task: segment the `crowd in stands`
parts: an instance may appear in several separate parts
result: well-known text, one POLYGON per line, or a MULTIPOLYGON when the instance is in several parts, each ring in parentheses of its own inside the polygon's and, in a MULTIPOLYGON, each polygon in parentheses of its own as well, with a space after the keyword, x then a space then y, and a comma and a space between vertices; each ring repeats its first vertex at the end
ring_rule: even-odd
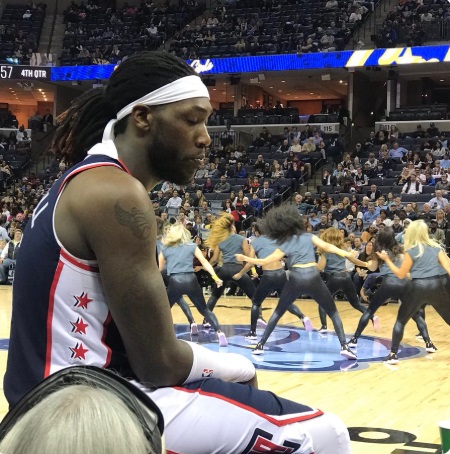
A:
POLYGON ((66 25, 63 52, 60 60, 62 65, 118 64, 125 57, 146 50, 154 50, 190 21, 199 15, 205 8, 205 4, 200 4, 195 0, 180 0, 178 5, 173 5, 168 1, 156 4, 149 0, 143 1, 139 7, 131 6, 126 2, 122 8, 104 8, 99 6, 97 1, 93 0, 79 3, 73 2, 64 12, 64 21, 66 25))
POLYGON ((44 2, 35 4, 32 0, 25 4, 7 3, 0 21, 0 62, 4 62, 27 65, 33 57, 33 53, 37 51, 44 21, 45 13, 47 5, 44 2))
POLYGON ((416 131, 401 133, 395 127, 377 134, 373 131, 363 144, 356 144, 355 149, 344 153, 340 162, 324 167, 322 185, 318 186, 316 194, 306 193, 305 198, 299 194, 294 197, 299 211, 308 218, 308 229, 319 234, 329 227, 335 227, 342 230, 345 236, 353 245, 356 237, 361 237, 363 244, 371 240, 378 230, 388 226, 393 228, 396 233, 401 234, 409 222, 418 219, 423 219, 428 223, 431 236, 447 247, 450 247, 450 206, 448 198, 450 187, 450 153, 446 136, 432 122, 426 131, 419 125, 416 131))
POLYGON ((450 20, 450 11, 448 2, 445 0, 400 0, 387 15, 381 29, 377 31, 376 43, 378 47, 396 47, 397 43, 405 43, 409 46, 421 46, 425 40, 436 40, 443 39, 448 36, 447 24, 450 20))
POLYGON ((296 52, 303 53, 343 50, 350 39, 355 29, 362 23, 369 12, 372 4, 358 1, 326 0, 322 1, 292 0, 279 1, 271 0, 247 0, 245 1, 229 1, 224 4, 219 3, 213 12, 205 15, 195 27, 186 26, 184 30, 176 32, 170 45, 170 51, 185 59, 194 59, 237 55, 241 56, 275 54, 296 52))

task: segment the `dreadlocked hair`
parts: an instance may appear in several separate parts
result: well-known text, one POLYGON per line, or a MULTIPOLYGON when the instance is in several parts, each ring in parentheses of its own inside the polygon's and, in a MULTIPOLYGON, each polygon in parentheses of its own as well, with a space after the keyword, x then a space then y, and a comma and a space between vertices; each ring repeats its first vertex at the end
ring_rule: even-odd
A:
POLYGON ((266 236, 281 244, 283 243, 295 235, 300 235, 305 233, 305 222, 302 216, 299 212, 297 208, 291 205, 281 205, 280 207, 274 208, 268 211, 262 221, 262 228, 266 236))
MULTIPOLYGON (((88 150, 96 144, 101 142, 104 129, 109 121, 116 118, 117 113, 126 106, 149 93, 180 78, 196 74, 193 68, 181 59, 166 52, 153 51, 140 53, 127 59, 116 68, 104 88, 93 89, 74 100, 69 108, 57 118, 58 126, 53 139, 51 147, 57 156, 66 161, 69 165, 73 165, 84 159, 88 150)), ((128 116, 118 122, 115 126, 115 135, 122 134, 126 129, 128 116)))

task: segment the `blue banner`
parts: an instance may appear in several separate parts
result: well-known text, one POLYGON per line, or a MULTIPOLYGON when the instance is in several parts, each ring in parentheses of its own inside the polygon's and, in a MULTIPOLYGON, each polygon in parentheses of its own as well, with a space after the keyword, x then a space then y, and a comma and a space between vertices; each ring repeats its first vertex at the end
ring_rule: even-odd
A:
MULTIPOLYGON (((199 74, 208 75, 275 71, 361 67, 372 66, 384 66, 410 64, 445 62, 450 61, 450 45, 433 46, 411 47, 385 49, 378 49, 320 53, 296 54, 219 58, 187 61, 199 74)), ((51 81, 64 81, 85 80, 108 79, 116 65, 95 65, 93 66, 68 66, 52 68, 51 81)))

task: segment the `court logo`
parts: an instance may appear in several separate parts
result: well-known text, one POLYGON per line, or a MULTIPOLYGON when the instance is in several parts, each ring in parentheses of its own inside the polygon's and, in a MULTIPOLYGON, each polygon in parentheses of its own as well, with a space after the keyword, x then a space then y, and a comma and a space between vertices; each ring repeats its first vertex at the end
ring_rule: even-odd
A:
MULTIPOLYGON (((335 332, 319 333, 317 331, 307 332, 296 327, 279 325, 274 331, 264 347, 264 354, 259 356, 250 354, 257 341, 248 342, 243 336, 249 331, 248 325, 221 325, 228 339, 228 347, 224 348, 218 346, 217 334, 212 330, 200 330, 198 336, 190 336, 189 325, 176 325, 177 336, 182 339, 200 343, 207 348, 215 351, 240 353, 248 357, 255 365, 256 369, 265 370, 295 372, 322 372, 362 370, 369 367, 371 363, 381 362, 390 352, 391 340, 369 336, 361 336, 358 341, 358 346, 356 350, 358 361, 347 360, 340 355, 340 344, 335 332)), ((399 359, 407 359, 425 356, 427 351, 422 347, 402 344, 399 353, 399 359)), ((262 330, 258 330, 258 340, 262 334, 262 330)))

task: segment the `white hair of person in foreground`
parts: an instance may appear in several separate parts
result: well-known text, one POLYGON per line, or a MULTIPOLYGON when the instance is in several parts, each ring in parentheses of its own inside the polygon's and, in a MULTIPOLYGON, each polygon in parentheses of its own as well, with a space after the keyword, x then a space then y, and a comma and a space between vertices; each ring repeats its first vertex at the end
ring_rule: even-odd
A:
POLYGON ((0 454, 81 454, 160 454, 161 450, 155 450, 155 446, 164 445, 157 427, 152 434, 155 444, 148 440, 145 435, 139 419, 119 397, 110 391, 86 385, 75 384, 63 388, 47 396, 27 412, 18 420, 0 443, 0 454))

